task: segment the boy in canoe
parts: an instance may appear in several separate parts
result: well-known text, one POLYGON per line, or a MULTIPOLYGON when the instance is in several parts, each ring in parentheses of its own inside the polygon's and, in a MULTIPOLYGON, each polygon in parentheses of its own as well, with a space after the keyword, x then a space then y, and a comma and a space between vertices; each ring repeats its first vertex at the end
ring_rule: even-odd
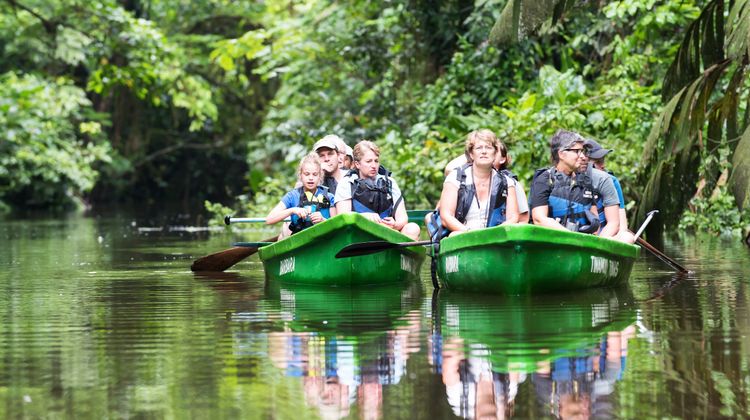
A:
POLYGON ((301 160, 298 169, 298 176, 301 186, 289 191, 271 211, 266 218, 266 224, 273 224, 290 217, 291 221, 282 227, 281 237, 285 237, 318 223, 335 215, 334 196, 329 192, 327 187, 320 185, 322 171, 320 162, 317 154, 311 152, 301 160))
POLYGON ((596 234, 598 231, 600 236, 613 237, 619 230, 618 208, 620 203, 612 181, 607 174, 597 170, 577 173, 588 150, 584 147, 585 139, 578 134, 567 130, 558 130, 553 136, 550 142, 551 157, 554 163, 553 167, 536 170, 531 186, 530 203, 533 222, 538 225, 559 229, 566 229, 578 232, 596 234), (596 202, 598 196, 602 197, 605 217, 611 221, 599 232, 600 225, 598 215, 595 214, 596 202))
POLYGON ((338 141, 343 142, 337 135, 326 135, 315 143, 312 150, 318 155, 323 173, 323 180, 321 184, 327 188, 331 194, 335 194, 338 184, 346 173, 346 171, 340 168, 338 141))
POLYGON ((354 167, 341 181, 335 193, 335 199, 337 212, 342 214, 354 211, 361 214, 374 222, 382 224, 415 240, 419 237, 420 229, 416 223, 408 222, 408 217, 401 193, 396 182, 379 162, 380 150, 372 141, 362 140, 353 148, 354 167))

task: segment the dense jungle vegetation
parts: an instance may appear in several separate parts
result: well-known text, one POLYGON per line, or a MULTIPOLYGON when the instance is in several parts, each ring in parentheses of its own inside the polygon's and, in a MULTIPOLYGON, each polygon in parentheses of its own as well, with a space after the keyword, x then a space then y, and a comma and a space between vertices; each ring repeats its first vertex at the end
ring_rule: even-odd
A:
POLYGON ((750 79, 747 75, 750 46, 750 1, 621 0, 617 1, 526 0, 256 1, 216 0, 0 0, 0 210, 6 213, 130 203, 157 206, 177 202, 181 211, 198 213, 207 199, 215 211, 225 205, 247 214, 263 215, 293 183, 295 165, 317 139, 328 133, 340 134, 351 146, 362 137, 376 141, 383 150, 383 163, 396 173, 411 209, 432 206, 439 196, 444 164, 461 152, 466 132, 482 126, 496 131, 509 146, 516 174, 529 181, 534 169, 549 164, 547 140, 558 127, 578 131, 614 149, 607 163, 622 181, 631 214, 659 207, 667 224, 728 234, 747 226, 750 176, 750 79))

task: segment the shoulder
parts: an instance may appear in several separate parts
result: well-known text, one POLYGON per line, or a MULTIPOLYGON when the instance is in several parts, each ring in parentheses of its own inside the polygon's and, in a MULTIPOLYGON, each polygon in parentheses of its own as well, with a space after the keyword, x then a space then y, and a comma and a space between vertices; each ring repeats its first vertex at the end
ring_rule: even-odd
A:
POLYGON ((465 155, 466 154, 461 154, 461 155, 455 158, 448 163, 445 168, 443 172, 447 174, 467 163, 467 159, 465 155))

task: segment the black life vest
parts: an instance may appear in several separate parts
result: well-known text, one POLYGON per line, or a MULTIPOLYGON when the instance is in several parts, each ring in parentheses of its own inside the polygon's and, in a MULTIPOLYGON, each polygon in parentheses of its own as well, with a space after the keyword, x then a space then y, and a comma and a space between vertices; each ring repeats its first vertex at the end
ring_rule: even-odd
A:
POLYGON ((392 183, 390 178, 391 172, 387 170, 381 165, 378 170, 378 174, 375 179, 363 178, 358 178, 358 170, 352 169, 347 176, 351 178, 357 177, 350 181, 352 184, 352 207, 355 212, 360 213, 377 213, 382 218, 393 216, 395 208, 398 203, 394 204, 392 190, 392 183))
MULTIPOLYGON (((511 171, 504 170, 500 172, 493 169, 491 177, 491 192, 488 203, 493 203, 487 222, 486 227, 496 226, 502 223, 506 220, 506 216, 508 185, 505 176, 509 175, 514 176, 511 171)), ((459 186, 457 196, 456 208, 454 216, 459 222, 465 223, 466 216, 476 196, 475 184, 466 184, 466 170, 472 166, 470 162, 456 169, 459 186)), ((449 235, 450 231, 443 226, 440 218, 439 211, 435 210, 428 222, 427 227, 429 234, 433 241, 437 241, 449 235)))

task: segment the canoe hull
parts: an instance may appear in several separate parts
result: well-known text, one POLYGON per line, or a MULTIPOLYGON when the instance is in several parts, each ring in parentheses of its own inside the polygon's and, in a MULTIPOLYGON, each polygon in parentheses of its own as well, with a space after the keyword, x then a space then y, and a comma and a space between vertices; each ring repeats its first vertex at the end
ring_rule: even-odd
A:
POLYGON ((588 235, 530 225, 509 225, 474 231, 444 239, 441 243, 438 259, 438 273, 444 286, 448 289, 487 293, 518 294, 554 292, 604 286, 617 286, 626 283, 640 249, 636 246, 588 235))
POLYGON ((335 254, 344 247, 353 243, 380 240, 395 242, 407 242, 411 239, 384 226, 372 222, 357 213, 347 213, 332 218, 269 246, 260 248, 259 255, 264 267, 267 280, 296 284, 327 286, 355 286, 379 284, 391 284, 419 279, 419 272, 425 256, 425 250, 421 247, 395 249, 364 256, 336 259, 335 254))

